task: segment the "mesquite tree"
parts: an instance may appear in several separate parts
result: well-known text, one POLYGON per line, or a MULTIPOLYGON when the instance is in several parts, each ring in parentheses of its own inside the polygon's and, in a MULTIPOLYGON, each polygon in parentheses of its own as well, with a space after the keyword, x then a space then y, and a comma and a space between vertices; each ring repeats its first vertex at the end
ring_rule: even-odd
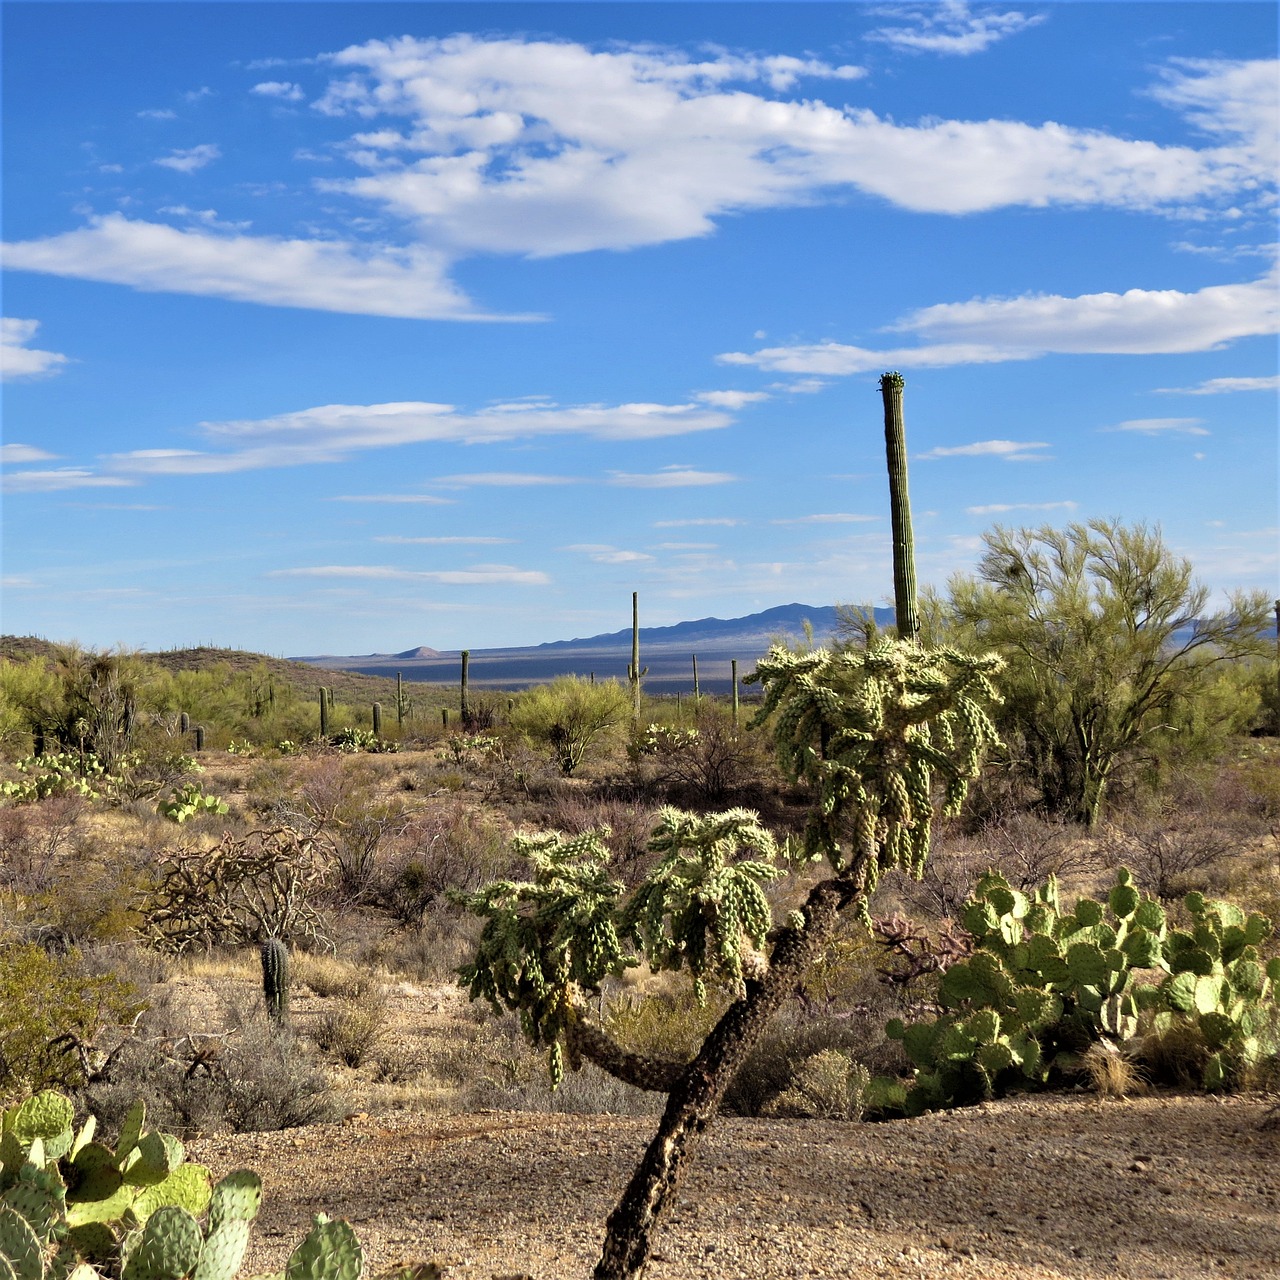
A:
POLYGON ((860 651, 796 653, 776 646, 749 679, 762 681, 766 696, 755 723, 769 723, 783 769, 812 790, 812 811, 799 849, 781 850, 753 813, 739 809, 704 816, 663 809, 649 846, 660 858, 646 879, 629 892, 610 873, 605 828, 572 838, 549 833, 517 839, 515 848, 533 864, 532 880, 498 882, 461 900, 485 921, 475 958, 461 973, 473 996, 519 1013, 528 1039, 549 1049, 553 1079, 586 1059, 632 1085, 669 1094, 659 1128, 609 1219, 595 1280, 631 1280, 646 1266, 654 1227, 675 1190, 697 1139, 711 1121, 733 1076, 848 910, 863 913, 882 872, 892 866, 919 877, 929 853, 934 778, 942 782, 947 809, 957 809, 995 732, 985 707, 996 696, 990 680, 1001 660, 885 638, 860 651), (644 960, 653 970, 687 970, 699 999, 710 982, 730 996, 728 1007, 691 1061, 677 1062, 627 1052, 592 1018, 591 1005, 605 980, 644 960), (805 891, 796 885, 785 915, 776 921, 761 884, 793 875, 823 859, 829 872, 805 891))

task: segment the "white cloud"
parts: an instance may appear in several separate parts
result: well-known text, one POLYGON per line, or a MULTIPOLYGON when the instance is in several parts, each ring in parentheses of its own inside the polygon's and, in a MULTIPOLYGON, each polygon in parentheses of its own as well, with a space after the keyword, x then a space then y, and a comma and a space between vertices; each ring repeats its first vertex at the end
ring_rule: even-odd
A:
MULTIPOLYGON (((1275 180, 1252 146, 1238 139, 1204 150, 1124 138, 1053 122, 929 120, 904 125, 862 109, 766 96, 759 87, 786 88, 770 60, 721 54, 698 61, 653 47, 594 49, 578 44, 456 36, 439 40, 404 38, 349 47, 328 59, 344 76, 333 81, 316 106, 332 115, 390 124, 354 134, 347 154, 366 174, 327 183, 324 188, 370 199, 415 222, 431 241, 460 254, 479 251, 548 255, 651 244, 712 233, 716 218, 733 212, 806 203, 856 190, 914 210, 957 214, 1013 206, 1084 204, 1146 210, 1226 197, 1275 180)), ((1035 21, 1008 14, 964 17, 990 31, 1035 21)), ((851 78, 856 71, 810 62, 802 74, 827 79, 851 78)), ((1252 80, 1241 91, 1265 103, 1266 85, 1252 80)), ((1190 89, 1169 105, 1190 110, 1190 89)))
POLYGON ((652 562, 655 557, 643 552, 624 550, 601 544, 575 544, 563 548, 567 551, 583 554, 596 563, 611 565, 630 564, 652 562))
POLYGON ((797 517, 772 519, 770 523, 776 525, 821 524, 858 523, 874 521, 881 517, 855 514, 849 513, 821 513, 797 517))
POLYGON ((305 95, 301 86, 295 83, 284 81, 268 81, 256 84, 251 88, 250 92, 256 95, 275 98, 291 102, 301 101, 305 95))
POLYGON ((737 527, 745 523, 742 519, 730 517, 696 517, 662 520, 653 522, 653 528, 671 528, 705 526, 737 527))
POLYGON ((476 486, 499 487, 534 487, 564 485, 580 483, 579 478, 567 476, 511 472, 486 472, 461 474, 439 477, 433 483, 447 487, 463 488, 476 486))
POLYGON ((1048 456, 1033 451, 1051 448, 1047 442, 1020 442, 997 439, 950 447, 937 447, 927 452, 916 455, 919 460, 932 460, 951 457, 992 457, 1011 462, 1034 461, 1044 461, 1048 456))
POLYGON ((1223 377, 1207 380, 1193 387, 1169 388, 1157 388, 1157 393, 1195 395, 1210 395, 1249 391, 1271 391, 1280 390, 1280 375, 1267 375, 1250 377, 1223 377))
POLYGON ((145 109, 137 112, 138 118, 146 119, 165 120, 173 120, 177 118, 177 113, 170 109, 145 109))
POLYGON ((965 56, 984 51, 999 41, 1045 21, 1043 14, 1027 16, 1018 11, 1000 12, 985 8, 973 10, 962 0, 944 0, 927 8, 908 6, 880 12, 892 14, 897 21, 912 25, 883 27, 866 33, 865 39, 886 43, 904 50, 965 56))
POLYGON ((185 205, 163 206, 157 211, 163 214, 186 218, 216 230, 243 231, 251 226, 251 221, 229 221, 221 219, 215 209, 197 210, 185 205))
POLYGON ((1131 432, 1155 436, 1163 434, 1182 434, 1198 436, 1207 436, 1211 433, 1201 425, 1204 420, 1197 418, 1144 418, 1124 421, 1101 430, 1113 432, 1131 432))
POLYGON ((57 469, 8 472, 3 477, 3 491, 12 493, 27 492, 51 492, 78 488, 101 487, 119 487, 133 485, 135 481, 118 477, 101 475, 80 467, 66 467, 57 469))
POLYGON ((395 535, 374 536, 373 542, 401 545, 490 545, 509 544, 514 539, 489 536, 431 536, 415 537, 395 535))
POLYGON ((1079 505, 1076 501, 1066 500, 1062 501, 1039 503, 1018 503, 990 504, 965 508, 966 514, 980 516, 1009 513, 1015 511, 1049 511, 1056 510, 1075 511, 1079 505))
POLYGON ((154 164, 184 173, 192 173, 206 166, 221 157, 221 149, 215 144, 201 144, 192 148, 172 150, 169 155, 155 160, 154 164))
POLYGON ((729 473, 702 471, 677 465, 665 468, 656 473, 639 474, 610 471, 609 484, 623 487, 646 488, 681 488, 723 484, 735 481, 738 477, 729 473))
MULTIPOLYGON (((451 405, 426 402, 398 402, 372 405, 326 405, 264 419, 200 423, 200 431, 214 442, 233 447, 223 452, 160 448, 111 455, 112 465, 119 470, 157 474, 209 474, 336 461, 364 450, 424 443, 493 443, 525 438, 583 435, 603 440, 650 440, 724 427, 732 420, 724 413, 689 405, 630 404, 544 407, 537 402, 464 414, 451 405)), ((438 478, 433 483, 442 485, 567 483, 566 477, 532 476, 520 473, 479 473, 438 478)))
POLYGON ((1162 83, 1151 91, 1153 98, 1182 113, 1206 135, 1245 146, 1256 168, 1274 173, 1280 165, 1280 66, 1275 60, 1176 59, 1162 71, 1162 83))
POLYGON ((197 229, 185 230, 111 214, 92 219, 88 227, 48 237, 3 245, 6 268, 129 285, 143 291, 187 293, 265 304, 358 314, 420 318, 486 319, 445 276, 446 262, 437 252, 421 247, 360 246, 346 242, 212 234, 197 229))
POLYGON ((38 320, 4 317, 0 322, 0 380, 9 381, 24 378, 35 378, 54 372, 68 362, 68 357, 59 353, 37 349, 29 346, 40 326, 38 320))
POLYGON ((36 447, 17 442, 0 445, 0 465, 8 466, 53 460, 57 456, 36 447))
POLYGON ((1070 297, 1046 294, 939 304, 911 312, 890 329, 911 332, 926 340, 921 346, 874 350, 830 341, 764 349, 753 353, 730 352, 717 357, 720 362, 786 372, 843 375, 895 368, 927 368, 1033 359, 1048 354, 1165 354, 1215 350, 1243 338, 1280 332, 1280 296, 1275 269, 1262 278, 1247 283, 1210 286, 1195 292, 1135 289, 1070 297))
POLYGON ((731 410, 737 410, 748 404, 761 402, 771 399, 770 393, 758 391, 721 390, 696 393, 695 398, 702 402, 731 410))
POLYGON ((269 571, 269 577, 350 578, 379 581, 429 582, 444 585, 499 585, 504 584, 534 586, 549 584, 550 578, 541 571, 523 570, 504 565, 476 565, 460 570, 404 570, 388 566, 331 565, 269 571))
POLYGON ((368 494, 366 495, 338 495, 328 500, 355 503, 392 504, 452 505, 455 500, 428 495, 384 494, 368 494))

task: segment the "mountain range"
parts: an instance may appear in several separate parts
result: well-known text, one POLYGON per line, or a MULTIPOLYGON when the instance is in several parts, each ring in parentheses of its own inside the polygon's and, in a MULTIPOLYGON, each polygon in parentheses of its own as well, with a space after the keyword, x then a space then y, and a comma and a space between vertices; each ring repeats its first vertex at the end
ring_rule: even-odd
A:
MULTIPOLYGON (((640 628, 641 665, 648 668, 644 685, 649 692, 671 694, 693 688, 693 659, 697 658, 699 688, 708 693, 728 692, 732 684, 731 661, 737 659, 740 678, 750 672, 775 640, 803 638, 807 622, 818 645, 828 642, 837 631, 836 607, 791 603, 735 619, 704 618, 663 627, 640 628)), ((626 680, 631 648, 630 627, 613 632, 525 647, 469 650, 469 683, 479 688, 515 689, 547 681, 564 674, 626 680)), ((349 656, 300 656, 292 659, 325 669, 386 677, 401 674, 406 681, 456 684, 459 678, 461 653, 420 646, 399 652, 349 656)), ((893 609, 874 609, 879 626, 893 626, 893 609)))

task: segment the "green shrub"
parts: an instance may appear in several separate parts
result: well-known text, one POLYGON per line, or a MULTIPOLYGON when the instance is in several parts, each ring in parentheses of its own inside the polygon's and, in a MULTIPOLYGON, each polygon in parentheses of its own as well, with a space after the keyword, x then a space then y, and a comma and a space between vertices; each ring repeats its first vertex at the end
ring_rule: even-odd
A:
POLYGON ((563 773, 567 775, 579 769, 592 745, 604 745, 629 718, 630 700, 627 691, 615 680, 593 682, 574 676, 561 676, 546 685, 534 686, 518 696, 510 716, 510 724, 532 741, 549 747, 563 773))
POLYGON ((54 957, 35 944, 0 943, 0 1096, 11 1097, 21 1091, 55 1087, 74 1088, 84 1083, 87 1058, 79 1053, 77 1046, 84 1046, 87 1053, 108 1028, 129 1026, 144 1007, 133 984, 110 975, 87 973, 77 951, 54 957))

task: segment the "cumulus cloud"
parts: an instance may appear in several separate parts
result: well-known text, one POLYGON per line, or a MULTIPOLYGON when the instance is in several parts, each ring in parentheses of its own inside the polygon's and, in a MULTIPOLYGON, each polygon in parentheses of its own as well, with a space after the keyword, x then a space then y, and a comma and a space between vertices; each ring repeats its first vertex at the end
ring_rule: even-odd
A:
POLYGON ((767 392, 760 391, 721 390, 696 393, 695 398, 701 402, 732 410, 738 410, 748 404, 769 400, 772 396, 767 392))
POLYGON ((1000 12, 985 8, 974 10, 961 0, 944 0, 939 4, 924 7, 904 6, 889 11, 900 24, 876 29, 867 33, 866 39, 888 44, 903 50, 965 56, 984 51, 996 43, 1044 21, 1044 15, 1026 15, 1017 11, 1000 12))
POLYGON ((274 98, 292 102, 301 101, 305 95, 301 86, 295 83, 284 81, 267 81, 256 84, 251 88, 250 92, 256 95, 274 98))
POLYGON ((1180 417, 1178 418, 1151 418, 1127 420, 1101 430, 1113 432, 1131 432, 1155 436, 1166 434, 1182 434, 1198 436, 1206 436, 1211 433, 1202 425, 1203 419, 1180 417))
POLYGON ((505 565, 475 565, 455 570, 406 570, 388 566, 328 565, 274 570, 267 574, 271 577, 343 578, 382 581, 428 582, 443 585, 512 585, 533 586, 546 585, 551 581, 548 575, 540 571, 524 570, 505 565))
POLYGON ((220 149, 216 144, 202 144, 192 148, 172 150, 167 156, 156 159, 154 164, 184 173, 193 173, 222 157, 220 149))
POLYGON ((1280 390, 1280 374, 1248 377, 1223 377, 1206 380, 1193 387, 1167 388, 1156 388, 1157 392, 1165 394, 1211 395, 1250 391, 1273 391, 1280 390))
POLYGON ((1044 461, 1048 456, 1034 451, 1051 448, 1047 442, 1020 442, 996 439, 976 442, 960 446, 938 447, 915 456, 921 460, 932 460, 954 457, 988 457, 1010 462, 1044 461))
POLYGON ((423 247, 360 246, 349 242, 213 234, 199 229, 185 230, 113 214, 93 218, 87 227, 39 239, 5 244, 6 268, 129 285, 143 291, 199 294, 262 304, 358 314, 420 318, 486 319, 446 277, 447 262, 439 253, 423 247))
POLYGON ((830 341, 762 349, 753 353, 731 352, 716 357, 723 363, 794 373, 845 375, 894 368, 927 368, 1033 359, 1049 354, 1169 354, 1220 349, 1242 338, 1280 333, 1280 296, 1277 272, 1273 269, 1257 281, 1211 286, 1195 291, 1131 289, 1122 293, 1107 292, 1069 297, 1051 294, 1024 295, 1013 298, 978 298, 959 303, 943 303, 915 310, 890 327, 892 331, 913 333, 923 340, 919 346, 873 349, 830 341))
MULTIPOLYGON (((625 248, 708 234, 723 214, 822 200, 854 189, 912 210, 950 213, 1062 203, 1145 209, 1225 197, 1274 178, 1251 144, 1234 135, 1205 150, 1125 138, 1053 122, 927 120, 911 125, 811 98, 780 98, 761 91, 790 87, 776 60, 721 55, 695 60, 674 51, 635 47, 594 50, 579 43, 459 37, 373 41, 346 49, 328 59, 341 74, 316 104, 321 111, 379 125, 352 135, 348 156, 367 173, 326 183, 327 188, 373 200, 416 222, 434 241, 457 250, 549 255, 605 248, 625 248)), ((1190 111, 1196 90, 1224 72, 1185 65, 1165 83, 1169 105, 1190 111)), ((995 35, 1033 22, 1018 15, 973 15, 954 7, 956 18, 995 35)), ((794 72, 817 79, 851 78, 857 71, 810 61, 794 72)), ((1266 102, 1267 85, 1251 77, 1238 88, 1242 100, 1266 102)))
POLYGON ((677 488, 715 485, 734 482, 738 477, 730 473, 703 471, 677 465, 664 468, 657 473, 641 474, 610 471, 609 484, 623 487, 644 488, 677 488))
POLYGON ((43 376, 55 372, 68 361, 68 357, 59 353, 34 348, 28 345, 34 338, 40 326, 37 320, 12 317, 4 317, 0 322, 0 380, 7 381, 43 376))

